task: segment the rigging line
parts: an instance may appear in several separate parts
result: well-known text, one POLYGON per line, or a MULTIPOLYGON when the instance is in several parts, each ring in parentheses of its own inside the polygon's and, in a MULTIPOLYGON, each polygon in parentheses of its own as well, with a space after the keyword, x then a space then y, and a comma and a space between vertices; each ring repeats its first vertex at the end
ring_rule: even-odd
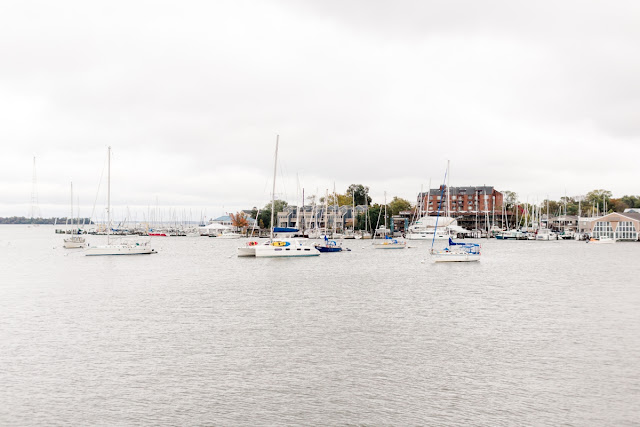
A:
MULTIPOLYGON (((436 218, 436 222, 432 242, 431 248, 433 251, 433 248, 436 236, 438 221, 442 203, 443 199, 444 187, 446 184, 446 180, 448 172, 448 167, 446 171, 445 170, 444 184, 442 189, 441 192, 440 200, 438 206, 438 210, 436 218)), ((448 199, 446 203, 449 203, 448 199)))
POLYGON ((98 187, 91 214, 90 219, 94 217, 97 200, 99 196, 100 188, 104 173, 104 171, 106 166, 106 162, 107 161, 103 162, 103 167, 98 185, 98 187))

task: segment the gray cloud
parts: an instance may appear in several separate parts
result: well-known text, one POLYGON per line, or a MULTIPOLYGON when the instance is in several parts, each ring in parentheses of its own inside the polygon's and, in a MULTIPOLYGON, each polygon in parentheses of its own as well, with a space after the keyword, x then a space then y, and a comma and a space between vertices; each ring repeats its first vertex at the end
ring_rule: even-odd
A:
POLYGON ((295 199, 296 173, 308 192, 336 187, 340 192, 353 182, 369 185, 378 202, 384 191, 413 200, 421 185, 438 184, 448 159, 452 160, 452 185, 488 184, 518 192, 522 198, 580 194, 597 187, 607 187, 619 195, 638 192, 633 179, 639 154, 640 60, 636 54, 640 33, 635 21, 640 7, 636 2, 413 2, 183 2, 139 2, 83 3, 20 2, 0 5, 0 117, 4 117, 0 132, 4 155, 0 161, 0 215, 22 214, 29 200, 32 155, 38 156, 40 196, 50 215, 66 212, 68 182, 73 179, 85 204, 92 204, 107 145, 114 146, 114 203, 124 206, 168 205, 223 211, 264 204, 268 199, 275 134, 281 134, 281 195, 295 199), (614 166, 604 166, 605 154, 617 157, 614 166))

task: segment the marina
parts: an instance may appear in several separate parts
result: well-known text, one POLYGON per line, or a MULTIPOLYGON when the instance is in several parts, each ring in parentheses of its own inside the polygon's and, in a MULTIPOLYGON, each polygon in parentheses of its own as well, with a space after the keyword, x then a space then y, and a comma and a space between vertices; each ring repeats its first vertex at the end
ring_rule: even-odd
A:
POLYGON ((638 186, 640 79, 640 4, 631 0, 586 2, 440 1, 361 2, 279 1, 2 2, 0 17, 3 62, 0 77, 0 112, 0 427, 80 426, 379 427, 640 426, 640 191, 638 186))
MULTIPOLYGON (((245 258, 235 256, 238 240, 158 238, 156 255, 149 257, 86 257, 63 248, 52 227, 0 226, 0 253, 5 265, 0 286, 0 323, 3 336, 0 400, 12 411, 1 416, 4 424, 129 424, 149 418, 159 425, 200 424, 212 419, 223 425, 294 424, 341 424, 345 418, 372 425, 423 424, 419 421, 473 419, 472 424, 493 425, 536 424, 631 425, 637 420, 640 325, 636 320, 640 289, 631 277, 640 277, 640 244, 591 245, 580 241, 481 241, 483 261, 463 264, 421 262, 428 254, 430 242, 415 241, 404 251, 373 250, 368 241, 354 241, 353 251, 303 259, 245 258), (124 376, 115 381, 114 372, 124 376)), ((106 243, 106 236, 92 236, 92 244, 106 243)))

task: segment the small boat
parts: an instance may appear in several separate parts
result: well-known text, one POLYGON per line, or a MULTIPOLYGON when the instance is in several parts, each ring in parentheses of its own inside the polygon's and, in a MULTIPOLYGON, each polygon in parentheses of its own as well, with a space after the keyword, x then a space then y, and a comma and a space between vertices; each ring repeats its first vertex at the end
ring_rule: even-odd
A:
MULTIPOLYGON (((432 242, 430 253, 434 262, 472 262, 480 260, 480 245, 473 243, 455 243, 450 237, 448 238, 449 246, 441 250, 434 249, 434 244, 435 238, 432 242)), ((449 163, 448 161, 444 182, 447 183, 447 189, 448 187, 449 163)), ((437 230, 438 219, 440 211, 440 207, 439 205, 435 227, 437 230)), ((443 192, 445 187, 443 183, 443 185, 440 196, 442 201, 443 192)))
POLYGON ((79 235, 75 235, 71 237, 64 239, 63 247, 67 249, 74 249, 83 248, 87 246, 88 245, 86 242, 85 238, 79 235))
POLYGON ((162 232, 153 232, 153 231, 148 233, 148 236, 161 237, 166 237, 167 235, 166 233, 162 232))
POLYGON ((316 244, 314 245, 317 250, 322 253, 340 252, 345 251, 351 251, 347 248, 343 248, 341 243, 334 240, 329 240, 327 236, 325 236, 325 240, 324 244, 316 244))
POLYGON ((540 228, 536 234, 536 236, 535 240, 542 241, 558 240, 558 238, 557 234, 552 232, 551 229, 545 228, 540 228))
POLYGON ((73 217, 73 185, 71 182, 71 214, 69 218, 71 227, 72 227, 71 232, 73 235, 69 238, 63 239, 63 247, 66 249, 75 249, 84 248, 88 245, 85 238, 80 235, 81 231, 79 228, 80 223, 79 220, 79 216, 76 224, 74 224, 73 217))
POLYGON ((587 243, 604 244, 612 244, 616 242, 614 238, 606 236, 601 236, 598 238, 592 238, 588 240, 587 239, 587 243))
POLYGON ((402 249, 406 248, 406 241, 400 240, 387 236, 383 239, 375 240, 372 244, 373 249, 402 249))
POLYGON ((475 262, 480 260, 481 252, 481 245, 474 243, 455 243, 450 237, 449 242, 449 246, 444 248, 443 250, 437 250, 431 249, 430 252, 435 262, 475 262))
POLYGON ((505 230, 507 231, 502 231, 496 234, 495 237, 498 240, 518 240, 520 237, 520 232, 516 230, 505 230))
POLYGON ((121 242, 121 243, 90 247, 85 252, 85 256, 114 255, 133 255, 156 254, 157 252, 151 247, 149 242, 121 242))
POLYGON ((375 249, 402 249, 406 248, 406 241, 390 237, 389 234, 391 231, 387 226, 387 216, 386 191, 384 194, 385 199, 384 212, 385 224, 378 227, 375 231, 374 238, 371 246, 375 249), (385 237, 378 239, 375 238, 378 234, 385 237))
POLYGON ((231 231, 224 231, 224 232, 218 235, 217 238, 220 239, 238 239, 242 237, 243 236, 239 233, 238 233, 231 231))

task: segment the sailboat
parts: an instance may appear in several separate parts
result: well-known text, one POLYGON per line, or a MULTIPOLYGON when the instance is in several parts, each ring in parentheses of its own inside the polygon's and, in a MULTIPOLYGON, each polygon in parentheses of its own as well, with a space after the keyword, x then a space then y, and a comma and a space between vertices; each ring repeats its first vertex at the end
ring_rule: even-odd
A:
POLYGON ((272 199, 270 233, 270 239, 264 244, 257 244, 257 242, 248 242, 245 246, 238 248, 238 256, 273 257, 300 257, 319 256, 320 252, 306 241, 302 239, 291 238, 299 230, 292 228, 279 228, 274 226, 275 206, 275 192, 277 165, 279 138, 278 134, 276 141, 272 195, 272 199))
MULTIPOLYGON (((433 258, 434 262, 470 262, 479 261, 481 253, 480 251, 481 245, 474 243, 456 243, 449 237, 448 241, 449 245, 441 250, 434 250, 435 235, 438 227, 438 220, 441 208, 444 189, 444 184, 441 192, 436 221, 434 235, 431 246, 430 253, 433 258)), ((447 192, 448 190, 448 184, 447 179, 449 172, 449 161, 448 163, 444 182, 447 186, 447 192)), ((449 198, 447 196, 447 204, 449 198)))
POLYGON ((387 212, 386 195, 385 191, 384 219, 385 219, 384 227, 380 227, 376 230, 376 234, 382 234, 384 237, 381 239, 375 240, 375 234, 374 239, 371 246, 375 249, 402 249, 406 248, 406 241, 404 241, 389 237, 388 234, 391 230, 387 228, 387 212))
POLYGON ((72 236, 64 239, 63 247, 67 249, 74 249, 83 248, 87 246, 86 242, 84 237, 78 234, 79 230, 76 228, 79 226, 79 217, 78 220, 78 224, 73 224, 73 185, 71 182, 71 211, 69 219, 70 223, 72 227, 72 236))
POLYGON ((151 248, 149 242, 145 242, 141 243, 137 242, 131 242, 111 243, 111 231, 112 227, 111 220, 110 197, 110 181, 111 159, 111 148, 109 145, 108 150, 108 174, 107 197, 107 245, 93 246, 89 247, 85 252, 85 256, 118 255, 130 255, 153 254, 157 253, 157 250, 151 248))

